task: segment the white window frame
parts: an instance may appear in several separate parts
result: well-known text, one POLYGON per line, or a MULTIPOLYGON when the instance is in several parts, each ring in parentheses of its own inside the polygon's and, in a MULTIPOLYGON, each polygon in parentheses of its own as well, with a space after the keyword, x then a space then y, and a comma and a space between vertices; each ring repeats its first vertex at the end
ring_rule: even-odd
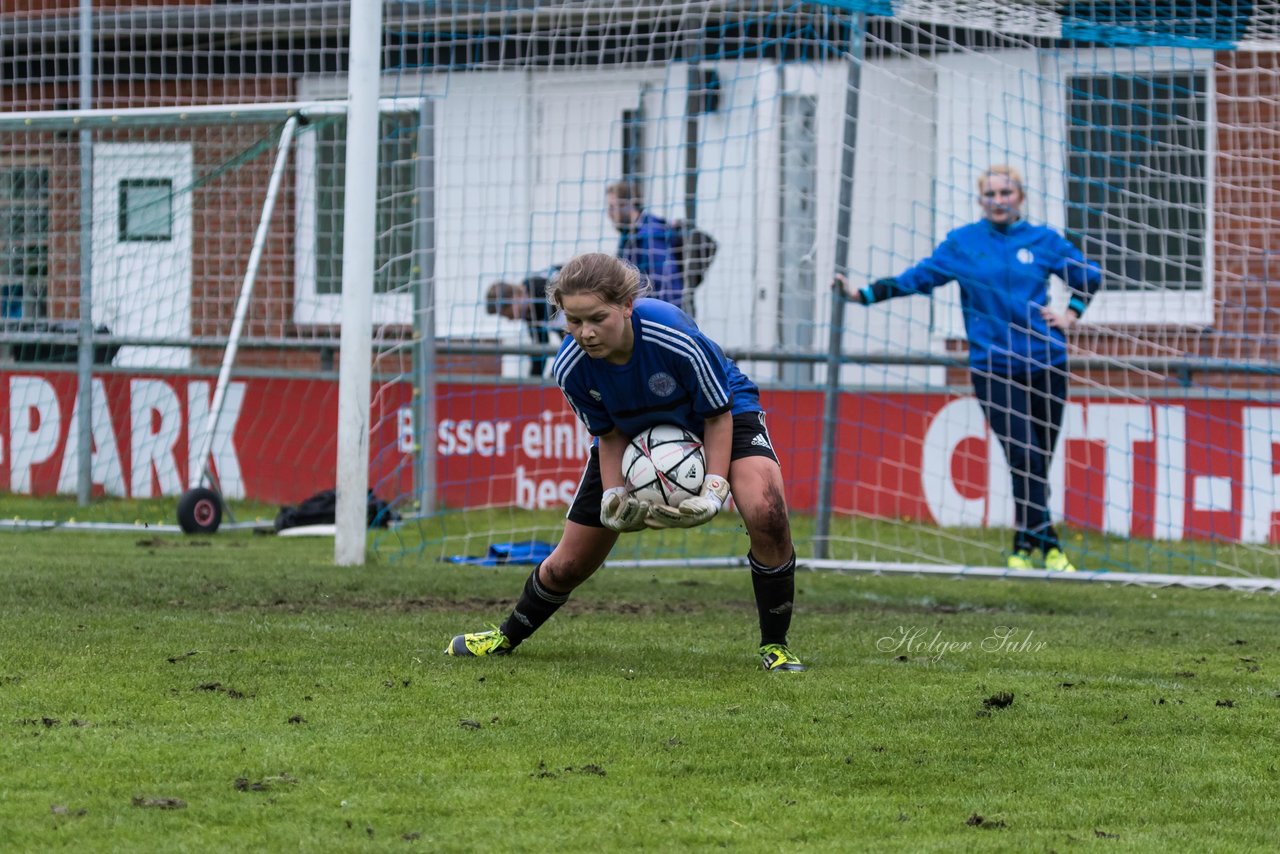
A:
MULTIPOLYGON (((1081 322, 1102 325, 1163 325, 1208 326, 1214 322, 1215 258, 1214 232, 1215 220, 1216 92, 1213 51, 1143 47, 1139 49, 1098 49, 1086 54, 1080 50, 1046 52, 1043 57, 1046 115, 1059 117, 1054 125, 1043 128, 1051 144, 1046 145, 1047 173, 1060 175, 1061 204, 1048 206, 1049 225, 1064 230, 1066 218, 1066 84, 1071 76, 1099 76, 1113 73, 1130 74, 1184 72, 1204 75, 1206 127, 1204 157, 1205 204, 1201 287, 1177 292, 1108 290, 1105 275, 1102 287, 1081 322), (1082 54, 1091 57, 1089 65, 1079 60, 1082 54)), ((1067 298, 1064 284, 1054 281, 1055 302, 1065 305, 1067 298)))
POLYGON ((25 220, 21 238, 10 235, 9 246, 23 250, 34 248, 43 251, 43 273, 30 274, 24 250, 21 273, 15 272, 8 263, 0 272, 0 285, 10 289, 17 287, 17 297, 11 289, 4 296, 0 309, 0 323, 13 318, 7 315, 16 306, 18 313, 15 317, 29 319, 43 316, 48 306, 51 212, 50 188, 52 169, 48 161, 38 155, 30 158, 19 156, 0 160, 0 172, 42 173, 44 185, 43 196, 38 191, 33 195, 24 187, 23 195, 15 196, 11 193, 0 197, 0 210, 6 213, 5 219, 16 216, 25 220), (43 214, 44 229, 36 232, 27 232, 25 222, 32 210, 43 214))
MULTIPOLYGON (((1016 49, 999 53, 953 54, 937 59, 938 147, 934 164, 933 233, 935 247, 949 230, 979 217, 975 198, 975 180, 989 163, 1010 163, 1023 171, 1028 189, 1024 217, 1063 232, 1066 225, 1066 80, 1073 75, 1190 72, 1205 74, 1205 225, 1202 287, 1180 291, 1109 291, 1106 279, 1082 320, 1083 324, 1208 326, 1214 321, 1214 206, 1216 101, 1213 51, 1146 47, 1057 50, 1016 49)), ((933 335, 939 343, 965 335, 958 293, 945 288, 933 295, 933 335)), ((1050 283, 1053 305, 1064 309, 1069 299, 1065 284, 1055 277, 1050 283)))
MULTIPOLYGON (((293 321, 300 325, 340 325, 342 318, 342 294, 318 294, 316 270, 317 213, 314 193, 317 159, 316 136, 303 132, 298 135, 295 150, 295 210, 296 238, 294 244, 295 293, 293 308, 293 321)), ((411 322, 415 299, 412 293, 403 291, 394 293, 374 293, 372 303, 372 323, 374 327, 411 322)), ((346 81, 325 80, 303 81, 298 88, 303 101, 314 101, 346 98, 346 81)), ((418 114, 423 101, 431 95, 424 92, 423 98, 381 98, 378 113, 407 112, 418 114)))

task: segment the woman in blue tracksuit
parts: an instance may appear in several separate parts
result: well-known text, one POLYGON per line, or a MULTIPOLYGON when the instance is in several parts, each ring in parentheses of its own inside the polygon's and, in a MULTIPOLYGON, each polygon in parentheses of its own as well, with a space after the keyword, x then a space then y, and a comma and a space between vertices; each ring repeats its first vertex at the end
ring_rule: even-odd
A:
POLYGON ((1025 196, 1021 176, 1014 168, 1002 165, 989 168, 977 182, 983 219, 952 231, 932 255, 897 276, 855 290, 843 277, 837 277, 849 299, 868 305, 903 295, 926 294, 953 280, 958 282, 968 342, 971 381, 990 427, 1001 441, 1011 472, 1016 512, 1016 531, 1007 566, 1016 569, 1032 569, 1032 554, 1039 549, 1046 570, 1075 571, 1050 520, 1048 474, 1069 391, 1065 333, 1082 315, 1101 282, 1101 270, 1060 234, 1046 226, 1029 224, 1020 217, 1025 196), (1049 304, 1049 275, 1058 275, 1072 293, 1066 310, 1058 313, 1049 304))

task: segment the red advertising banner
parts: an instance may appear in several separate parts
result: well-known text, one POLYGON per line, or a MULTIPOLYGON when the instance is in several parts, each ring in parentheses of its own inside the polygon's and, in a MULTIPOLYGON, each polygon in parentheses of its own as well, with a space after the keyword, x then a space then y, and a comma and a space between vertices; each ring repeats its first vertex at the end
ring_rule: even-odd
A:
MULTIPOLYGON (((1136 537, 1280 543, 1280 405, 1223 399, 1161 399, 1146 401, 1084 398, 1069 402, 1050 480, 1054 516, 1079 527, 1136 537)), ((1013 515, 1007 467, 974 399, 931 393, 848 393, 840 401, 833 499, 836 512, 924 521, 947 526, 1009 526, 1013 515)), ((508 506, 549 508, 565 506, 577 487, 590 440, 554 387, 445 384, 436 390, 437 425, 428 445, 436 451, 437 497, 447 507, 508 506)), ((227 497, 289 504, 333 484, 336 461, 336 382, 299 379, 248 379, 232 382, 210 457, 227 497)), ((144 497, 183 492, 200 461, 193 459, 210 419, 211 380, 111 373, 94 379, 92 470, 95 494, 144 497)), ((0 491, 27 494, 75 493, 80 417, 73 374, 0 372, 0 491)), ((764 394, 770 433, 786 473, 791 507, 812 512, 818 494, 822 401, 818 391, 769 391, 764 394)), ((376 389, 371 414, 370 485, 385 499, 412 494, 416 436, 407 384, 376 389)))

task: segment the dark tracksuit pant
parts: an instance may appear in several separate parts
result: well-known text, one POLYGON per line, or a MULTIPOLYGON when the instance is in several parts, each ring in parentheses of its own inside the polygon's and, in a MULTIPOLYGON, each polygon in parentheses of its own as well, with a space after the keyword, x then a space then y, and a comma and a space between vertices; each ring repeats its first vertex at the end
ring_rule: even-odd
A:
POLYGON ((971 371, 972 383, 989 425, 1000 441, 1010 468, 1015 506, 1015 525, 1014 550, 1039 548, 1046 550, 1061 547, 1051 522, 1049 508, 1049 468, 1064 414, 1068 386, 1066 366, 1047 368, 1010 376, 971 371))

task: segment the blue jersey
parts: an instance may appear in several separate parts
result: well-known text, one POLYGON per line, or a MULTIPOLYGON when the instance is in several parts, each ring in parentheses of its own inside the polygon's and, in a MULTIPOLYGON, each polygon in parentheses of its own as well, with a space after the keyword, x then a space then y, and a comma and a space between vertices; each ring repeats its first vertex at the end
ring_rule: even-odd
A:
POLYGON ((563 341, 551 370, 568 402, 593 436, 603 436, 615 430, 630 437, 658 424, 676 424, 701 437, 706 419, 726 412, 739 413, 760 411, 758 389, 706 334, 702 333, 689 316, 673 305, 654 299, 637 299, 631 318, 635 344, 629 361, 622 366, 588 356, 571 336, 563 341))
POLYGON ((1078 249, 1054 229, 1019 221, 1002 230, 984 220, 953 230, 932 255, 894 278, 887 290, 873 286, 863 291, 869 302, 907 294, 925 294, 953 280, 958 281, 972 369, 1012 375, 1064 364, 1067 359, 1065 336, 1061 329, 1049 327, 1039 311, 1049 303, 1049 276, 1056 275, 1064 280, 1072 294, 1070 306, 1080 315, 1102 282, 1098 265, 1086 261, 1078 249))

